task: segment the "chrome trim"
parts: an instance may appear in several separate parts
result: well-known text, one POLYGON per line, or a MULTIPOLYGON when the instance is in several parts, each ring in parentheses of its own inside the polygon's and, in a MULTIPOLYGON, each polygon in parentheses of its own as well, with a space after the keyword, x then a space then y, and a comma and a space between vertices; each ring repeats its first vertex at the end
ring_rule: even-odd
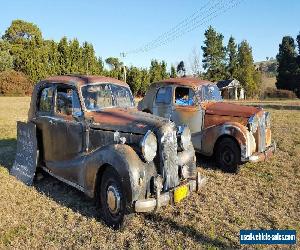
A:
POLYGON ((84 188, 81 186, 77 184, 65 179, 62 177, 58 176, 53 173, 48 169, 46 167, 42 166, 42 169, 50 175, 55 178, 79 190, 80 191, 84 192, 84 188))

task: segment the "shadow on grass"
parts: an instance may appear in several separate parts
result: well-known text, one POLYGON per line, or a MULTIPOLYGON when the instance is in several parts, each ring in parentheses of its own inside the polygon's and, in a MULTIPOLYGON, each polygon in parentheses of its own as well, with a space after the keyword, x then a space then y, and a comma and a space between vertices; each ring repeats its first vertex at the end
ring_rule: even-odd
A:
POLYGON ((9 171, 14 162, 16 150, 16 145, 17 143, 15 138, 10 138, 12 139, 1 139, 0 142, 0 165, 8 169, 8 171, 9 171))
POLYGON ((216 170, 219 168, 216 165, 214 158, 212 157, 205 156, 201 154, 197 153, 196 154, 196 165, 199 167, 206 169, 211 169, 216 170))
POLYGON ((218 239, 214 239, 197 231, 196 229, 190 226, 182 225, 173 220, 169 218, 166 218, 158 214, 145 214, 145 219, 154 222, 159 223, 162 228, 165 224, 166 225, 190 238, 191 238, 197 242, 197 243, 207 245, 224 249, 230 249, 234 247, 239 247, 233 242, 231 242, 231 246, 225 243, 218 239))
POLYGON ((100 219, 99 212, 97 208, 94 200, 89 198, 85 194, 78 190, 60 181, 44 172, 42 172, 43 178, 39 180, 35 179, 33 185, 37 191, 45 195, 61 205, 69 208, 75 212, 87 217, 90 218, 100 219))

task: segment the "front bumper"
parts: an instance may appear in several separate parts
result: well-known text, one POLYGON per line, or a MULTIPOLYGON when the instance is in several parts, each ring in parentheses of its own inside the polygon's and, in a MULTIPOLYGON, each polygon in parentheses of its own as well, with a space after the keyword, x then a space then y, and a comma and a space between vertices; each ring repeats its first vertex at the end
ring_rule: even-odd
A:
MULTIPOLYGON (((170 203, 174 203, 174 190, 170 190, 170 191, 162 193, 158 192, 157 194, 156 192, 156 198, 150 198, 146 199, 138 200, 135 202, 134 207, 135 212, 150 212, 154 210, 156 210, 157 211, 160 207, 168 205, 170 203)), ((199 192, 203 186, 205 186, 207 179, 207 178, 201 176, 199 172, 197 172, 197 176, 195 180, 190 180, 185 184, 189 186, 189 190, 188 194, 189 194, 194 191, 195 191, 199 192)))
POLYGON ((275 153, 276 149, 276 143, 274 142, 263 152, 259 153, 255 153, 248 158, 248 161, 252 162, 256 162, 265 161, 268 159, 275 153))

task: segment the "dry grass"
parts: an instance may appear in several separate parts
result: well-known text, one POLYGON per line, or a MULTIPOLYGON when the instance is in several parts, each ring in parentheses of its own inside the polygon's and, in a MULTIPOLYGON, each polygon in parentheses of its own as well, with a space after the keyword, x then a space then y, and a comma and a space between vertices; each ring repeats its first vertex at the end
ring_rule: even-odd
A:
POLYGON ((13 162, 16 144, 16 120, 25 120, 29 102, 29 98, 0 98, 0 241, 0 248, 44 248, 48 249, 69 248, 100 248, 104 249, 129 248, 144 248, 148 249, 167 248, 177 249, 194 248, 204 248, 208 249, 223 248, 239 248, 239 229, 246 229, 270 228, 283 229, 289 228, 297 230, 299 243, 300 193, 300 110, 282 110, 270 109, 272 116, 274 138, 278 144, 278 153, 267 163, 245 164, 238 175, 227 174, 213 168, 203 167, 214 165, 208 160, 199 160, 200 171, 210 179, 202 194, 195 194, 175 207, 170 206, 155 214, 139 214, 133 215, 127 227, 120 231, 114 231, 105 226, 98 217, 94 204, 82 194, 74 189, 49 177, 36 182, 33 187, 28 187, 17 181, 7 173, 13 162))

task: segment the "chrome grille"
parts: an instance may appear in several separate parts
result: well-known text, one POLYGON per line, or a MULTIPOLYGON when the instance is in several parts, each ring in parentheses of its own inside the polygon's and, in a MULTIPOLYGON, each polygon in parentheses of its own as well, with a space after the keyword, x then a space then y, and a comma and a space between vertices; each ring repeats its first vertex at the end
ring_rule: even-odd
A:
POLYGON ((265 151, 266 145, 266 132, 265 119, 265 115, 263 115, 259 120, 259 124, 258 131, 259 135, 258 146, 258 152, 262 152, 265 151))
POLYGON ((160 142, 161 140, 160 151, 160 161, 163 166, 162 177, 163 175, 164 183, 164 190, 167 190, 174 187, 179 185, 178 167, 177 148, 177 142, 176 131, 174 127, 175 126, 167 126, 162 129, 161 133, 160 142))

